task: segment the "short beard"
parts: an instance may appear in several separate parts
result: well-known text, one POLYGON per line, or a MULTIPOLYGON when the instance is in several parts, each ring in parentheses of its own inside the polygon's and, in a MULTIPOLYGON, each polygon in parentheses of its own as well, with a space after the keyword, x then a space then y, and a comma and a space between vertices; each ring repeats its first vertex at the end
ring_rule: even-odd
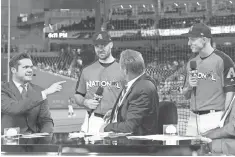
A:
POLYGON ((98 58, 101 60, 105 60, 110 57, 111 53, 108 54, 108 55, 103 58, 98 58))
POLYGON ((109 50, 103 50, 108 52, 108 55, 103 58, 98 58, 101 60, 105 60, 110 57, 111 53, 111 49, 107 49, 109 50))

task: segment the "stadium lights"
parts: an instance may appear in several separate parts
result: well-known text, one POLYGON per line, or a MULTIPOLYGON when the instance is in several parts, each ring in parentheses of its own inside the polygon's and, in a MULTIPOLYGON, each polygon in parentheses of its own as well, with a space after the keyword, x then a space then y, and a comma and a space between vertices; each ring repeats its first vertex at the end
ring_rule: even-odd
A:
POLYGON ((228 1, 231 3, 232 5, 232 1, 228 1))
POLYGON ((176 3, 173 4, 178 7, 178 4, 176 3))
POLYGON ((132 5, 129 5, 130 8, 132 8, 132 5))
POLYGON ((123 5, 121 5, 122 10, 123 9, 123 5))
POLYGON ((185 6, 188 4, 184 3, 185 6))
POLYGON ((69 11, 71 10, 69 9, 60 9, 60 11, 64 12, 69 11))
POLYGON ((145 7, 145 5, 143 4, 144 9, 145 7))
POLYGON ((153 9, 154 7, 153 3, 152 5, 151 5, 153 9))
POLYGON ((199 1, 198 3, 197 1, 197 5, 200 5, 199 1))

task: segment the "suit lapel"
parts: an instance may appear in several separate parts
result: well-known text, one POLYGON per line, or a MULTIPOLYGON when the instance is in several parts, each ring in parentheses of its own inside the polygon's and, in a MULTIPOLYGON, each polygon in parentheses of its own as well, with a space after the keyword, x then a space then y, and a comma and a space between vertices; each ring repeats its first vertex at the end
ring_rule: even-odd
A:
POLYGON ((230 104, 228 111, 228 115, 227 115, 226 119, 230 117, 232 110, 235 111, 235 105, 234 107, 235 99, 235 95, 234 98, 233 98, 231 103, 230 104))
POLYGON ((11 91, 18 100, 21 99, 22 99, 22 98, 21 94, 19 90, 16 86, 14 82, 12 80, 9 82, 9 86, 11 91))
POLYGON ((112 123, 114 116, 115 111, 119 101, 119 99, 121 95, 122 91, 121 91, 118 96, 116 100, 115 104, 112 110, 110 121, 110 123, 112 123))
POLYGON ((33 88, 31 83, 29 83, 28 86, 27 93, 34 91, 34 88, 33 88))
POLYGON ((123 104, 123 103, 128 97, 131 92, 136 84, 141 80, 145 78, 147 76, 144 74, 136 80, 132 85, 130 89, 128 91, 123 99, 122 103, 120 105, 119 110, 123 104))
POLYGON ((229 115, 233 107, 233 103, 235 102, 235 97, 234 97, 228 107, 226 108, 221 117, 221 121, 224 117, 225 116, 226 116, 225 119, 229 117, 228 115, 229 115))

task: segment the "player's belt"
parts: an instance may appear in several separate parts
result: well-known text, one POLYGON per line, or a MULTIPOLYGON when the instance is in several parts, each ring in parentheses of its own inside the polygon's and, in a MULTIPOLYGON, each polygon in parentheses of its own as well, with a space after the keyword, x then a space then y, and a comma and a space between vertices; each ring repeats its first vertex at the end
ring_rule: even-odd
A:
MULTIPOLYGON (((94 116, 102 118, 105 116, 103 115, 98 113, 94 113, 94 116)), ((89 114, 89 118, 91 116, 92 112, 93 111, 87 111, 87 113, 89 114)))
POLYGON ((206 114, 216 112, 222 111, 220 110, 205 110, 203 111, 191 111, 194 113, 200 115, 206 114))
POLYGON ((105 116, 103 115, 98 113, 94 113, 94 116, 102 118, 105 116))

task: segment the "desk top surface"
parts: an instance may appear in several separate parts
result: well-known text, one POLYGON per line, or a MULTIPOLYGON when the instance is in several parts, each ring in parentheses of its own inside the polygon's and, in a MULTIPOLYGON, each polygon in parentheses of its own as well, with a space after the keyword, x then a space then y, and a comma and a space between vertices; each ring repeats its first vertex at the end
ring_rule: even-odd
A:
POLYGON ((24 138, 19 138, 19 144, 8 145, 4 144, 2 137, 2 152, 34 152, 45 153, 56 152, 67 153, 72 154, 70 153, 81 154, 93 153, 104 154, 131 154, 133 155, 137 153, 144 154, 155 154, 155 156, 157 152, 163 155, 166 153, 172 155, 176 154, 177 155, 181 155, 186 152, 186 155, 192 155, 191 152, 200 150, 205 144, 199 141, 193 145, 191 140, 185 141, 180 141, 178 145, 164 145, 162 141, 144 140, 129 140, 126 136, 118 137, 105 137, 101 139, 90 140, 89 138, 69 138, 69 133, 53 133, 48 136, 44 137, 26 139, 24 138))

